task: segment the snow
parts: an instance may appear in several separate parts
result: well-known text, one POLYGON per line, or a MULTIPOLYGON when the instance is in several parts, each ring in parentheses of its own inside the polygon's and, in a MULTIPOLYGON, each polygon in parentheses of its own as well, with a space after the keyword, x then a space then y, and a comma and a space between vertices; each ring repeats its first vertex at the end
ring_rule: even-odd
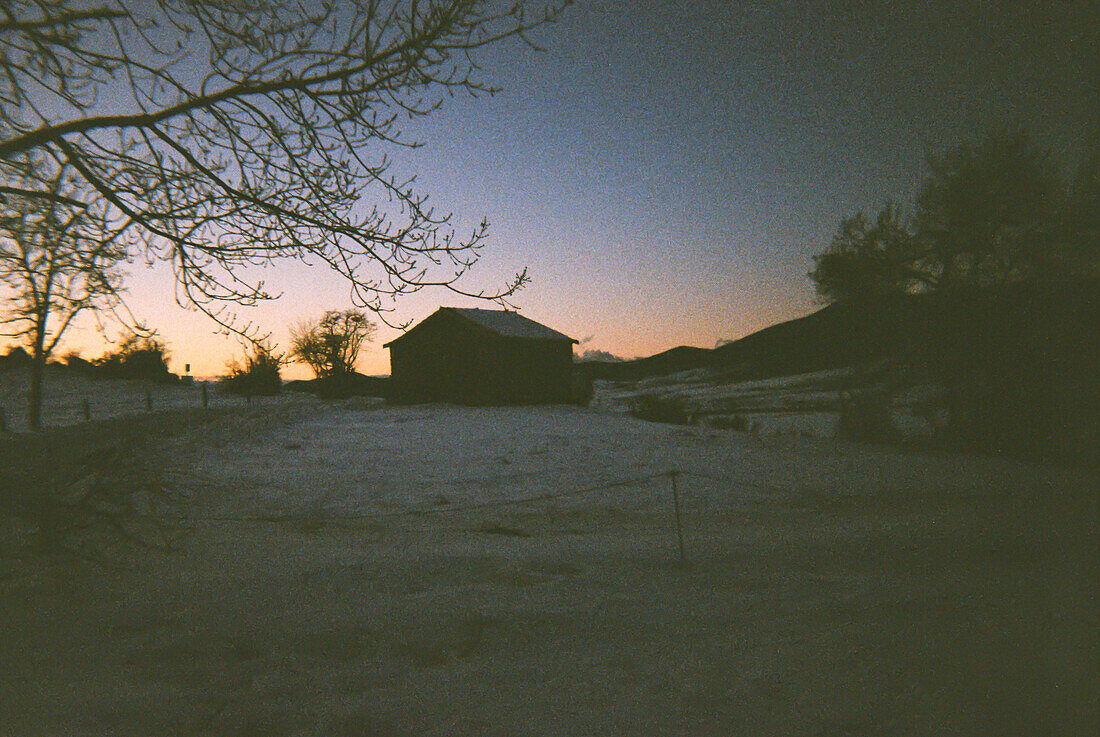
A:
MULTIPOLYGON (((592 406, 628 414, 640 396, 653 395, 661 399, 678 401, 692 419, 706 423, 708 418, 724 419, 738 417, 759 435, 805 435, 822 438, 836 437, 839 421, 839 407, 844 393, 866 384, 866 378, 856 369, 837 369, 751 381, 727 382, 719 375, 706 369, 698 369, 637 381, 594 381, 592 406)), ((940 390, 933 385, 921 385, 906 388, 891 398, 891 414, 895 427, 903 438, 928 436, 947 420, 943 411, 934 406, 940 390)))
MULTIPOLYGON (((504 337, 548 341, 576 343, 576 341, 561 333, 512 311, 506 310, 492 310, 473 308, 464 308, 442 307, 434 315, 444 311, 456 314, 465 319, 504 337)), ((416 330, 418 326, 414 326, 384 347, 386 347, 401 340, 407 335, 416 330)))
MULTIPOLYGON (((202 406, 202 381, 191 384, 165 384, 140 380, 113 380, 88 378, 69 370, 49 367, 44 378, 41 420, 43 428, 68 426, 84 422, 84 405, 86 401, 91 419, 96 420, 145 414, 149 411, 162 411, 168 409, 197 408, 202 406), (151 404, 145 404, 147 395, 151 404)), ((0 371, 0 404, 10 432, 27 431, 27 395, 29 384, 29 373, 23 370, 0 371)), ((216 382, 207 382, 207 401, 209 407, 221 407, 245 404, 245 399, 224 393, 216 382)))
POLYGON ((445 308, 451 310, 465 318, 491 330, 502 336, 543 340, 574 342, 571 338, 557 331, 523 316, 516 312, 504 310, 492 310, 473 308, 445 308))
POLYGON ((571 408, 380 407, 361 400, 326 402, 290 398, 211 415, 208 423, 163 438, 169 483, 186 497, 177 512, 191 518, 178 555, 138 557, 120 571, 0 559, 0 734, 449 735, 1004 734, 1095 734, 1098 715, 1094 600, 1097 477, 1088 473, 953 456, 929 456, 799 436, 765 436, 649 423, 606 410, 571 408), (677 471, 688 564, 678 561, 670 471, 677 471))

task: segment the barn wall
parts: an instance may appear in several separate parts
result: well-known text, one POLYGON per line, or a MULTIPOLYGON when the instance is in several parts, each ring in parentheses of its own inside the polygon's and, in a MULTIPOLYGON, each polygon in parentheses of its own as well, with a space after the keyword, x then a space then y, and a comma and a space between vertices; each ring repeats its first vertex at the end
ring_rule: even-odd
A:
POLYGON ((396 398, 401 401, 470 401, 472 388, 469 384, 476 362, 476 355, 484 351, 481 345, 483 339, 465 325, 465 321, 444 312, 435 314, 418 326, 399 342, 390 346, 391 358, 391 378, 396 398))
POLYGON ((517 339, 505 339, 495 343, 489 363, 491 373, 496 374, 493 378, 503 399, 511 403, 560 403, 569 401, 572 366, 572 345, 568 343, 517 339))
POLYGON ((572 366, 572 346, 568 342, 505 338, 447 313, 437 313, 391 346, 391 381, 395 400, 409 402, 426 402, 437 401, 467 404, 514 404, 567 402, 569 398, 572 366))

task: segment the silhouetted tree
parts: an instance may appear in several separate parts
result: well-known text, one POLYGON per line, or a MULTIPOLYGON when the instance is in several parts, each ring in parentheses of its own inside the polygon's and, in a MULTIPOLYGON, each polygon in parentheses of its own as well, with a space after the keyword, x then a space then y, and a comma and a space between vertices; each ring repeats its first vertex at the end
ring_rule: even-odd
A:
POLYGON ((94 364, 84 358, 78 351, 70 350, 62 356, 62 360, 66 367, 82 374, 92 374, 95 369, 94 364))
POLYGON ((84 311, 118 313, 121 302, 121 267, 126 261, 126 250, 120 245, 103 207, 88 206, 78 200, 82 185, 69 165, 52 167, 49 161, 38 160, 33 167, 27 167, 6 191, 0 191, 0 285, 6 287, 6 311, 0 318, 2 334, 20 338, 29 350, 31 360, 28 399, 28 424, 33 430, 40 427, 43 382, 46 364, 74 319, 84 311), (11 190, 31 190, 37 188, 48 197, 27 196, 11 190))
POLYGON ((125 337, 118 348, 105 354, 92 363, 100 375, 110 378, 143 379, 154 381, 171 381, 176 379, 168 370, 168 352, 164 343, 148 335, 131 334, 125 337))
POLYGON ((230 393, 246 396, 269 396, 279 394, 282 389, 280 370, 286 360, 284 355, 275 351, 274 347, 261 340, 249 345, 243 359, 232 359, 227 365, 227 373, 222 379, 223 384, 230 393))
MULTIPOLYGON (((1093 320, 1097 307, 1093 284, 1081 278, 1100 274, 1100 161, 1094 151, 1067 182, 1049 156, 1035 147, 1025 135, 1017 133, 960 146, 928 158, 930 174, 918 193, 914 217, 906 222, 888 205, 873 223, 860 215, 843 222, 828 251, 816 257, 812 277, 820 294, 834 301, 860 302, 849 338, 858 341, 878 329, 876 350, 889 351, 900 369, 916 366, 940 383, 950 415, 949 437, 961 445, 1032 452, 1039 446, 1076 448, 1085 422, 1069 423, 1083 401, 1072 394, 1088 394, 1096 372, 1087 365, 1083 326, 1093 320), (917 306, 878 297, 936 291, 940 297, 917 306)), ((858 420, 866 408, 846 406, 850 421, 858 420)))
MULTIPOLYGON (((484 221, 463 239, 449 225, 450 216, 436 212, 408 178, 391 176, 386 147, 414 144, 400 130, 403 120, 430 115, 453 93, 482 94, 493 90, 476 76, 478 51, 553 19, 570 0, 528 11, 523 1, 499 3, 487 0, 360 0, 341 2, 198 0, 107 0, 75 6, 61 0, 7 0, 0 15, 0 169, 8 179, 25 167, 30 155, 49 159, 80 177, 85 205, 95 197, 108 207, 116 239, 134 254, 170 262, 178 281, 177 299, 197 306, 229 328, 235 324, 224 305, 253 303, 272 296, 246 273, 248 267, 283 259, 325 264, 350 280, 354 304, 379 313, 388 309, 382 300, 433 285, 487 299, 504 299, 527 281, 525 270, 493 292, 467 292, 457 285, 476 259, 488 228, 484 221)), ((0 192, 57 201, 48 188, 4 185, 0 192)))
POLYGON ((291 354, 299 361, 309 365, 319 379, 345 378, 354 373, 354 366, 363 344, 371 340, 376 327, 361 310, 328 311, 315 323, 304 323, 291 330, 291 354))
POLYGON ((831 300, 871 299, 885 295, 935 291, 964 291, 1043 277, 1063 270, 1056 267, 1081 242, 1093 203, 1088 176, 1084 175, 1072 199, 1049 155, 1037 149, 1023 133, 995 136, 977 144, 967 144, 928 157, 930 175, 917 195, 915 216, 907 222, 896 205, 888 204, 871 223, 862 213, 843 221, 828 250, 815 257, 815 269, 810 273, 819 294, 831 300))
POLYGON ((1058 248, 1057 221, 1065 197, 1065 187, 1049 154, 1038 150, 1023 133, 992 137, 976 145, 966 144, 927 159, 931 174, 918 195, 917 233, 925 256, 934 267, 936 288, 948 290, 982 287, 1019 281, 1034 277, 1036 268, 1048 259, 1047 251, 1058 248))
POLYGON ((838 232, 827 251, 815 257, 815 268, 810 275, 819 294, 832 300, 868 299, 890 294, 917 292, 929 288, 931 279, 923 259, 919 257, 915 236, 910 226, 904 221, 899 207, 893 203, 887 203, 872 223, 862 212, 841 222, 838 232))

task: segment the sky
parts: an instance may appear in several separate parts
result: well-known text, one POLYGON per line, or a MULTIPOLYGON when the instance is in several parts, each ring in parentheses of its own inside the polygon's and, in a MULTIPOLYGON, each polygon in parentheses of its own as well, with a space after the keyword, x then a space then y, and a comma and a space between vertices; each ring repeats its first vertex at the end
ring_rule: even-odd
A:
MULTIPOLYGON (((926 153, 1020 127, 1059 158, 1072 162, 1098 133, 1100 102, 1100 2, 929 2, 830 2, 779 0, 773 2, 581 1, 534 35, 541 52, 514 41, 487 49, 480 59, 484 78, 502 89, 492 98, 450 100, 435 116, 407 127, 424 146, 394 153, 394 172, 412 174, 439 209, 453 211, 459 233, 487 217, 491 236, 465 286, 492 288, 526 266, 533 281, 512 300, 522 314, 582 341, 578 350, 601 350, 625 357, 649 355, 679 345, 710 346, 821 308, 807 274, 844 216, 878 209, 887 199, 910 201, 923 178, 926 153)), ((173 371, 215 376, 241 348, 238 340, 218 335, 208 317, 175 306, 171 276, 162 266, 133 265, 129 277, 129 303, 168 343, 173 371)), ((274 267, 264 278, 281 299, 240 313, 286 347, 289 326, 351 305, 347 285, 320 267, 274 267)), ((390 320, 417 322, 441 306, 488 306, 441 291, 426 290, 398 301, 390 320)), ((358 362, 364 374, 388 374, 386 343, 400 333, 382 325, 358 362)), ((89 323, 76 327, 67 344, 95 356, 104 346, 89 323)), ((283 373, 286 378, 308 378, 308 369, 296 365, 283 373)))

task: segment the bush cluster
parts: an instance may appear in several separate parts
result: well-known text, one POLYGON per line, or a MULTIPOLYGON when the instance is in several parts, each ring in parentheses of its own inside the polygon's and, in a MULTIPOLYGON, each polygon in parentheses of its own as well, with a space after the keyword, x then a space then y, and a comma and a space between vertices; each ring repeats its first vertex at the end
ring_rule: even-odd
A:
MULTIPOLYGON (((106 378, 141 379, 163 382, 177 381, 178 377, 168 370, 168 352, 165 344, 150 337, 130 336, 121 342, 116 349, 92 360, 85 359, 76 351, 70 351, 62 357, 61 362, 68 368, 90 377, 106 378)), ((28 368, 32 362, 30 355, 21 347, 10 348, 5 355, 0 355, 0 369, 28 368)))
POLYGON ((272 396, 280 393, 282 389, 280 369, 284 361, 282 355, 277 355, 270 349, 262 345, 254 345, 241 361, 233 360, 227 366, 227 372, 220 381, 227 392, 242 396, 272 396))
POLYGON ((91 362, 92 375, 114 379, 142 379, 160 382, 171 382, 179 379, 169 371, 167 363, 168 355, 165 344, 151 337, 128 336, 116 350, 107 353, 91 362))
POLYGON ((710 418, 709 422, 712 427, 720 429, 727 429, 742 432, 752 431, 753 426, 744 415, 738 413, 728 415, 718 415, 710 418))
POLYGON ((841 395, 839 417, 838 434, 845 439, 864 442, 883 443, 894 442, 899 438, 899 434, 891 415, 891 398, 886 391, 867 390, 856 393, 846 393, 841 395))
POLYGON ((645 393, 634 398, 630 410, 632 416, 648 421, 669 424, 686 425, 691 424, 692 414, 683 399, 676 397, 667 397, 652 393, 645 393))
POLYGON ((594 392, 593 379, 574 372, 571 380, 570 395, 570 402, 574 405, 584 407, 589 406, 592 400, 594 392))

